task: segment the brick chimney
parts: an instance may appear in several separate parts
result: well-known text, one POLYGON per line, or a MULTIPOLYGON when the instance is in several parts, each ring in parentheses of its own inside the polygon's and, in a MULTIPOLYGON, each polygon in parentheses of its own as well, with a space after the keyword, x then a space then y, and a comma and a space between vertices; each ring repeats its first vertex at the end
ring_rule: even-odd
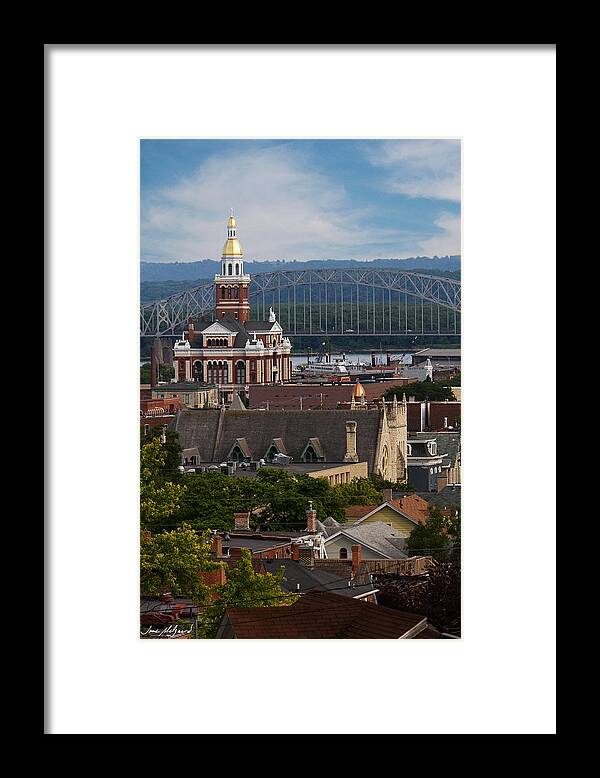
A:
POLYGON ((312 547, 302 546, 297 546, 299 555, 299 564, 305 567, 310 568, 314 568, 315 558, 314 550, 312 547))
POLYGON ((216 534, 213 538, 211 547, 213 552, 217 558, 221 558, 223 554, 222 549, 222 539, 220 535, 216 534))
POLYGON ((356 447, 356 429, 357 425, 356 421, 347 421, 345 426, 346 430, 346 451, 343 462, 359 462, 356 447))
POLYGON ((240 512, 238 513, 234 513, 234 530, 249 530, 250 512, 240 512))
POLYGON ((194 330, 194 323, 192 318, 190 316, 188 319, 188 331, 193 332, 194 330))
POLYGON ((310 533, 317 533, 317 527, 316 523, 317 519, 317 514, 316 510, 314 510, 312 501, 308 501, 308 508, 306 512, 307 522, 307 531, 310 533))
POLYGON ((361 546, 357 544, 351 547, 352 555, 352 573, 354 577, 357 574, 361 561, 361 546))
POLYGON ((298 561, 300 557, 300 553, 299 544, 295 543, 292 547, 292 558, 293 560, 298 561))
POLYGON ((383 490, 383 501, 386 502, 390 502, 393 498, 393 493, 391 488, 387 488, 383 490))

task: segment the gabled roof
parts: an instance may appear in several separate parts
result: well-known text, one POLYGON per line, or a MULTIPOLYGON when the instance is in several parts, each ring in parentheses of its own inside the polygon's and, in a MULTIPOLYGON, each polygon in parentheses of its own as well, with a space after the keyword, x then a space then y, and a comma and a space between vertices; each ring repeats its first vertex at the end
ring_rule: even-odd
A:
POLYGON ((308 448, 311 447, 318 458, 325 459, 325 454, 321 443, 319 437, 311 437, 307 442, 302 452, 301 457, 302 458, 304 457, 308 448))
POLYGON ((411 639, 427 627, 427 619, 423 616, 393 609, 329 592, 315 592, 303 595, 293 605, 267 608, 246 608, 228 609, 219 632, 219 636, 230 627, 235 638, 254 639, 411 639))
POLYGON ((241 437, 236 439, 228 454, 228 459, 231 455, 231 454, 236 447, 238 447, 246 459, 247 458, 252 458, 252 453, 250 448, 245 438, 241 437))
POLYGON ((287 451, 284 443, 281 437, 277 437, 272 440, 270 445, 265 454, 270 450, 271 446, 275 446, 278 452, 282 454, 287 455, 287 451))
POLYGON ((426 506, 420 510, 424 512, 418 512, 412 502, 408 507, 400 500, 391 500, 376 506, 348 506, 345 510, 346 518, 355 520, 353 526, 358 525, 385 507, 388 507, 397 513, 415 524, 424 523, 427 517, 427 513, 426 506), (349 509, 354 509, 354 516, 352 510, 349 509))
POLYGON ((356 524, 348 526, 342 525, 339 531, 325 538, 325 548, 335 538, 340 536, 345 537, 353 544, 357 543, 389 559, 400 559, 409 556, 404 551, 404 538, 396 534, 395 530, 384 522, 374 522, 363 524, 356 524))

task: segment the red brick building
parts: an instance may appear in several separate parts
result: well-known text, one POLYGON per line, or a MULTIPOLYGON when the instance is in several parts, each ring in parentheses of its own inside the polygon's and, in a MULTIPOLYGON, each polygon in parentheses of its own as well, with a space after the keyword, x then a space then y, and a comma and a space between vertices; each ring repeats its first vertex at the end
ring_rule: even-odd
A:
POLYGON ((227 224, 227 238, 223 248, 221 272, 215 276, 216 296, 216 320, 196 330, 193 321, 188 321, 188 328, 174 346, 174 359, 175 377, 177 381, 193 381, 219 385, 225 400, 236 391, 247 396, 249 386, 256 384, 279 384, 291 377, 291 343, 285 336, 272 308, 266 321, 251 320, 249 298, 250 277, 244 270, 242 249, 236 234, 237 223, 232 213, 227 224))

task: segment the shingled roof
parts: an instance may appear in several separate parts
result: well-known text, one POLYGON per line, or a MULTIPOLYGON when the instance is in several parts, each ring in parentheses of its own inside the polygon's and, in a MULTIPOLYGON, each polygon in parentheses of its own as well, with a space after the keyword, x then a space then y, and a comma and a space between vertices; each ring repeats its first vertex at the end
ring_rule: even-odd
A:
POLYGON ((367 461, 370 473, 373 469, 381 418, 380 410, 325 410, 304 411, 288 410, 247 410, 243 411, 211 409, 183 409, 170 426, 179 433, 179 442, 183 448, 198 447, 202 463, 225 461, 237 438, 245 438, 251 457, 257 460, 265 456, 275 438, 281 439, 288 453, 298 464, 310 438, 318 438, 326 462, 342 462, 346 451, 346 438, 345 421, 354 419, 357 424, 357 450, 359 461, 367 461))
POLYGON ((407 639, 415 637, 427 627, 427 618, 329 592, 313 592, 301 596, 299 600, 289 606, 265 608, 250 608, 228 609, 217 635, 221 638, 263 639, 407 639))

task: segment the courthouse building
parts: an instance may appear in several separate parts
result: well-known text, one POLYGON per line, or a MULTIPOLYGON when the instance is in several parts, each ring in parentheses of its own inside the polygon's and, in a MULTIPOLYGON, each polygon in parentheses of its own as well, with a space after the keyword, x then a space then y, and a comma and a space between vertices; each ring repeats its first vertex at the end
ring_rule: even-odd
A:
POLYGON ((188 322, 188 328, 174 346, 175 379, 179 382, 202 382, 218 385, 223 399, 230 399, 234 391, 247 396, 249 385, 282 383, 291 377, 290 351, 291 344, 277 320, 272 307, 266 322, 250 319, 249 289, 251 277, 245 273, 242 248, 236 234, 237 224, 232 212, 227 224, 227 237, 221 257, 221 272, 215 276, 216 294, 216 318, 212 323, 195 328, 193 322, 188 322))

